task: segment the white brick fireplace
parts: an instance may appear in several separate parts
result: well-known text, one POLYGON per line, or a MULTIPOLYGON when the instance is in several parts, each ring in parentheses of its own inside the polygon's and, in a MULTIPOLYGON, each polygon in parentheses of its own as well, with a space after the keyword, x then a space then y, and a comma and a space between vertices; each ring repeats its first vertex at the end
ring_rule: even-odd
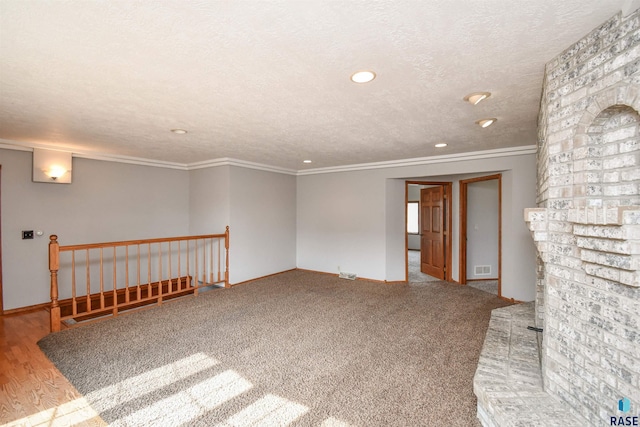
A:
POLYGON ((632 415, 640 414, 640 117, 640 10, 626 17, 616 15, 547 64, 539 122, 538 181, 538 208, 527 209, 525 216, 538 249, 540 261, 536 303, 536 323, 544 329, 542 344, 542 376, 545 390, 575 415, 593 425, 610 425, 611 417, 618 416, 617 402, 626 397, 631 401, 632 415))

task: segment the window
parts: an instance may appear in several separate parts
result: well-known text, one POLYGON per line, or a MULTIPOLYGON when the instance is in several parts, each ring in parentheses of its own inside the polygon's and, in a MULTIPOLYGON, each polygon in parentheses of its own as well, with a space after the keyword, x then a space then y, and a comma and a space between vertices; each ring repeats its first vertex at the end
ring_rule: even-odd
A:
POLYGON ((419 202, 408 202, 407 207, 407 233, 412 234, 419 234, 419 202))

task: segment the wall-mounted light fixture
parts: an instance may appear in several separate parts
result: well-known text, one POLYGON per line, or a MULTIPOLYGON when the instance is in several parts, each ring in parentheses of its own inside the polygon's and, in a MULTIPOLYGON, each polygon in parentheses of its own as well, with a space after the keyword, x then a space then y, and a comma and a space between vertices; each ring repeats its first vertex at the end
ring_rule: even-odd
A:
POLYGON ((33 153, 33 182, 60 183, 72 183, 72 153, 68 152, 34 148, 33 153))

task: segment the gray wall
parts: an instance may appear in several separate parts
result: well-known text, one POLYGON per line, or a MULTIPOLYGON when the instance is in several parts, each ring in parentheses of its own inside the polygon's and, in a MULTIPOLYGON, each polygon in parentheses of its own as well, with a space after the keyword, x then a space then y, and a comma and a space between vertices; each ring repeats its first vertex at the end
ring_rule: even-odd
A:
MULTIPOLYGON (((522 208, 533 206, 535 173, 533 154, 468 161, 455 161, 419 166, 295 176, 232 166, 223 166, 187 171, 74 158, 73 185, 31 183, 31 152, 0 149, 2 169, 2 224, 5 310, 48 302, 47 237, 22 242, 20 230, 39 229, 46 235, 57 233, 64 244, 222 232, 227 224, 231 227, 230 281, 236 283, 298 267, 329 272, 346 271, 377 280, 405 280, 405 180, 420 177, 441 180, 452 173, 473 174, 503 171, 504 210, 503 220, 505 264, 510 266, 503 275, 503 295, 528 300, 534 267, 531 240, 523 238, 522 208)), ((453 232, 457 232, 458 215, 454 205, 453 232)), ((454 273, 457 274, 457 250, 454 246, 454 273)), ((454 203, 458 197, 458 186, 454 183, 454 203)))
MULTIPOLYGON (((339 270, 356 273, 361 277, 382 280, 386 279, 386 269, 385 176, 388 171, 367 170, 363 171, 298 176, 298 230, 297 239, 298 255, 297 262, 299 268, 335 273, 339 270)), ((400 181, 390 190, 397 198, 399 206, 389 213, 395 217, 390 225, 392 232, 390 239, 399 232, 403 261, 404 259, 404 213, 404 182, 400 181)), ((401 266, 402 277, 395 277, 391 280, 404 280, 404 266, 401 266)))
POLYGON ((221 233, 230 223, 230 166, 218 166, 193 170, 189 172, 189 234, 194 235, 202 234, 221 233))
POLYGON ((291 269, 296 268, 296 176, 287 175, 231 166, 220 166, 187 171, 77 158, 73 158, 73 183, 66 185, 31 182, 32 152, 0 149, 0 163, 2 167, 3 294, 5 310, 49 302, 49 279, 47 259, 48 234, 58 234, 61 245, 224 232, 226 224, 231 228, 230 281, 236 283, 291 269), (43 230, 45 236, 30 240, 21 240, 21 230, 43 230))
POLYGON ((2 249, 4 310, 49 302, 48 235, 57 234, 62 245, 144 238, 177 236, 189 234, 189 198, 188 193, 189 177, 186 171, 73 158, 73 184, 32 183, 32 152, 0 149, 2 209, 2 249), (32 240, 21 240, 21 230, 42 230, 45 234, 32 240))
MULTIPOLYGON (((341 270, 356 273, 361 277, 391 281, 405 280, 405 232, 404 181, 408 179, 441 177, 453 175, 488 174, 500 171, 503 175, 503 278, 502 286, 503 296, 525 301, 533 301, 535 294, 535 249, 523 220, 523 208, 535 206, 535 189, 536 173, 535 154, 472 160, 444 162, 425 165, 298 176, 298 222, 297 245, 298 267, 327 272, 336 273, 339 265, 341 270)), ((458 213, 454 204, 453 213, 453 231, 457 233, 458 213)), ((454 246, 454 273, 457 273, 458 253, 454 246)), ((459 198, 458 185, 453 185, 454 201, 459 198)))
POLYGON ((190 171, 190 184, 189 188, 190 200, 190 234, 221 232, 228 224, 230 228, 230 282, 234 284, 276 273, 296 268, 296 176, 232 166, 218 166, 190 171))
POLYGON ((296 268, 296 176, 231 166, 230 181, 230 227, 231 231, 230 266, 230 282, 236 283, 296 268))
POLYGON ((498 277, 498 234, 499 202, 498 179, 475 182, 467 184, 467 258, 466 273, 467 279, 489 279, 498 277), (491 267, 491 275, 474 275, 474 267, 479 265, 491 267))

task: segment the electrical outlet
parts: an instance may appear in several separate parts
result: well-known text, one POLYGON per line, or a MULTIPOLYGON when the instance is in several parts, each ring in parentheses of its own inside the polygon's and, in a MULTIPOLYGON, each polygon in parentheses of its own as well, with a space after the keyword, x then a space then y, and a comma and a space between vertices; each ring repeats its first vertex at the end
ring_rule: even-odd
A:
POLYGON ((32 230, 23 230, 22 233, 22 239, 34 239, 34 231, 32 230))

